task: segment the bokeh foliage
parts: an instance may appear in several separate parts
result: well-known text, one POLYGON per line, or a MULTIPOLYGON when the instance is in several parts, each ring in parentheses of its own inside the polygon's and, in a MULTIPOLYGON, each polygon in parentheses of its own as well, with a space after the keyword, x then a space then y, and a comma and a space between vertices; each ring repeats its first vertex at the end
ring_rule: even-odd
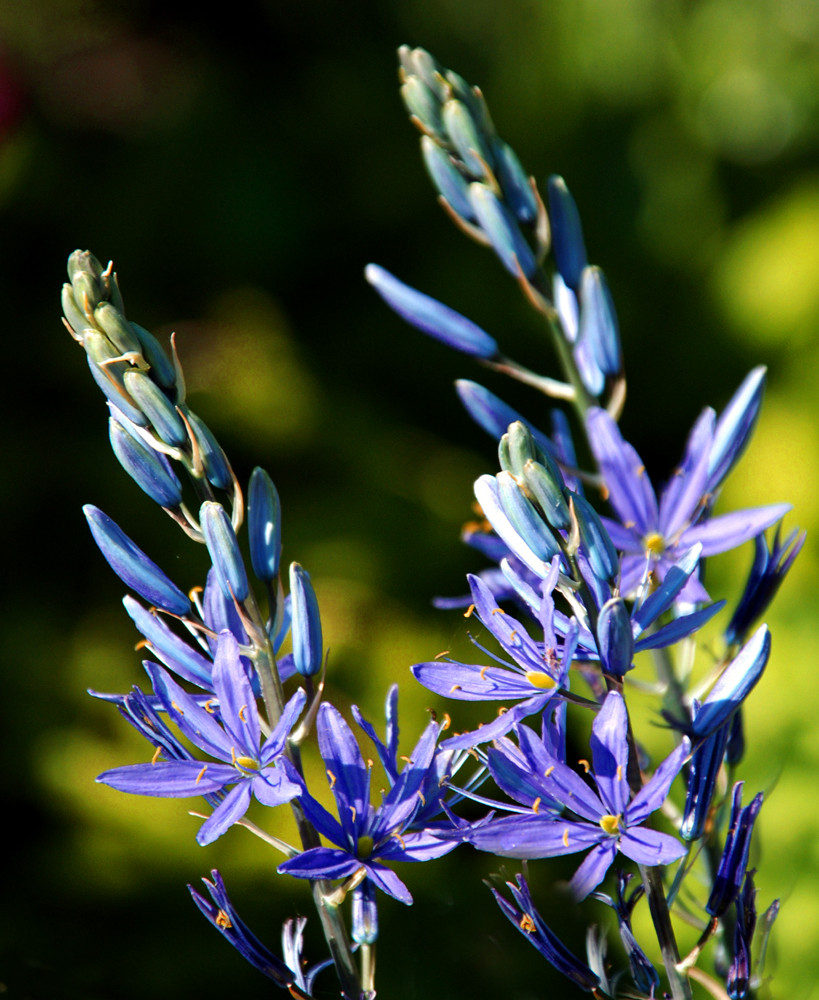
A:
MULTIPOLYGON (((455 377, 478 377, 535 420, 544 404, 400 326, 362 281, 362 266, 372 259, 473 317, 524 363, 547 372, 553 363, 540 331, 493 260, 458 234, 436 207, 397 95, 394 50, 402 42, 422 45, 484 89, 500 131, 539 178, 563 173, 581 207, 591 259, 605 268, 620 314, 631 391, 623 426, 659 479, 677 459, 688 426, 704 403, 721 406, 753 363, 769 365, 769 390, 757 438, 725 492, 723 506, 791 500, 791 523, 817 531, 819 252, 819 6, 799 0, 412 0, 251 2, 231 8, 144 0, 12 0, 0 6, 0 199, 5 326, 2 508, 6 559, 3 610, 4 794, 14 845, 7 858, 1 927, 0 981, 14 1000, 184 1000, 201 995, 264 996, 269 985, 217 939, 191 906, 184 886, 218 865, 247 919, 271 945, 285 916, 310 910, 307 894, 271 876, 269 854, 239 829, 207 851, 196 848, 185 802, 132 799, 92 783, 102 768, 142 758, 145 749, 110 708, 86 697, 85 687, 124 691, 141 676, 134 632, 118 605, 118 585, 90 543, 79 506, 91 500, 113 516, 186 587, 200 582, 205 562, 125 479, 107 447, 104 404, 59 319, 58 292, 67 253, 79 246, 116 261, 130 316, 160 334, 178 330, 193 405, 212 426, 244 477, 259 462, 275 477, 285 510, 285 556, 310 568, 322 607, 334 688, 377 717, 388 682, 403 680, 402 719, 410 741, 433 698, 412 684, 407 665, 464 642, 461 616, 429 609, 432 593, 458 593, 475 559, 456 540, 476 475, 494 468, 493 448, 461 413, 450 384, 455 377)), ((819 733, 812 716, 816 648, 816 550, 808 541, 770 619, 774 639, 772 665, 749 704, 747 790, 771 792, 760 819, 760 902, 784 897, 775 937, 775 994, 807 998, 819 976, 813 929, 819 922, 817 837, 819 733)), ((384 996, 537 996, 564 989, 503 923, 479 879, 493 869, 488 858, 458 853, 407 875, 418 905, 385 904, 380 984, 384 996)), ((733 598, 752 556, 749 548, 708 568, 712 593, 733 598)), ((581 924, 542 870, 535 880, 574 947, 582 947, 581 924)))

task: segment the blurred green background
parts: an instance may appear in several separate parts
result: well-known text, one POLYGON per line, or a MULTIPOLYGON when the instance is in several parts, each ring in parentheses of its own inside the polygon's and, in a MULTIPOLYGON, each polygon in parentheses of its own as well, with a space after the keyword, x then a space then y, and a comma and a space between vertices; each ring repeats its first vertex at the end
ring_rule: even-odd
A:
MULTIPOLYGON (((141 676, 134 631, 119 604, 120 587, 91 544, 79 507, 89 501, 105 509, 186 588, 201 581, 205 561, 126 479, 108 450, 104 404, 60 319, 58 296, 66 255, 77 246, 117 263, 129 316, 161 335, 177 330, 193 406, 214 429, 242 477, 263 463, 279 486, 285 513, 285 555, 311 570, 322 606, 333 694, 378 718, 388 683, 403 681, 402 719, 409 746, 435 699, 410 681, 408 665, 463 643, 461 615, 432 611, 430 596, 462 592, 464 572, 480 564, 458 541, 476 475, 494 469, 493 447, 459 410, 453 378, 476 377, 537 421, 545 404, 399 324, 364 283, 361 270, 370 259, 471 315, 517 359, 547 373, 555 364, 539 327, 491 256, 456 232, 434 201, 397 93, 394 49, 419 44, 485 90, 498 130, 537 178, 563 173, 581 208, 590 258, 605 269, 620 313, 630 390, 623 425, 658 481, 676 464, 688 426, 705 403, 721 408, 750 366, 769 365, 768 395, 756 439, 725 491, 722 507, 790 500, 789 526, 817 527, 819 252, 819 5, 808 0, 433 0, 257 2, 215 7, 170 1, 6 0, 0 4, 0 280, 6 304, 2 439, 4 796, 8 847, 0 925, 0 989, 16 1000, 185 1000, 200 996, 263 997, 275 989, 221 942, 192 907, 185 886, 218 865, 238 906, 260 937, 276 948, 281 920, 311 907, 305 887, 275 878, 271 854, 242 829, 201 850, 185 802, 134 799, 93 783, 102 768, 145 758, 145 748, 110 707, 89 698, 84 689, 125 690, 141 676)), ((819 729, 814 720, 817 564, 810 540, 771 614, 774 656, 748 708, 747 792, 770 791, 759 824, 759 903, 784 900, 773 947, 774 995, 808 998, 819 973, 814 927, 819 926, 819 729)), ((500 916, 480 880, 499 866, 466 850, 434 864, 403 871, 418 905, 383 904, 378 983, 384 998, 573 995, 500 916)), ((571 858, 537 875, 538 898, 572 947, 582 950, 582 920, 548 884, 574 870, 571 858)), ((735 601, 752 556, 749 547, 708 567, 711 592, 735 601)), ((321 943, 308 926, 308 955, 321 958, 321 943)))

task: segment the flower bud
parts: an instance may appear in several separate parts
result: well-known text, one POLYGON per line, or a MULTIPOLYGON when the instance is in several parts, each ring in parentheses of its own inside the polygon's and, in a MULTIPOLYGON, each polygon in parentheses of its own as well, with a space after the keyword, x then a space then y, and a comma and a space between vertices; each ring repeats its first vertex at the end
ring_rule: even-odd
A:
POLYGON ((587 263, 586 252, 580 219, 576 204, 562 177, 553 174, 549 179, 547 188, 549 215, 551 225, 553 250, 557 269, 567 286, 577 293, 579 289, 582 272, 587 263))
POLYGON ((474 323, 454 310, 403 283, 378 265, 370 264, 365 269, 365 277, 386 303, 408 323, 459 351, 484 359, 491 359, 499 353, 496 341, 474 323))
POLYGON ((525 172, 514 150, 504 140, 496 139, 493 146, 495 173, 503 192, 504 197, 512 212, 521 224, 534 225, 538 215, 538 205, 532 189, 529 177, 525 172))
POLYGON ((417 76, 409 76, 400 88, 400 95, 409 113, 417 119, 428 133, 432 133, 442 141, 446 141, 446 133, 441 118, 441 108, 440 103, 427 85, 417 76))
POLYGON ((248 493, 248 532, 251 561, 256 578, 266 583, 273 581, 278 575, 281 552, 281 509, 278 493, 269 475, 263 469, 256 467, 251 474, 248 493))
POLYGON ((766 370, 765 366, 758 366, 748 374, 718 419, 709 456, 709 462, 707 490, 712 491, 716 489, 742 454, 749 440, 757 419, 761 407, 764 390, 766 370))
POLYGON ((200 521, 206 544, 218 582, 223 594, 227 600, 234 599, 240 603, 246 600, 249 595, 249 587, 245 569, 235 533, 228 515, 221 504, 211 501, 205 501, 200 507, 200 521))
POLYGON ((597 625, 597 644, 604 672, 615 677, 623 677, 626 672, 631 669, 634 653, 634 641, 630 617, 623 598, 615 597, 606 602, 600 610, 597 625))
POLYGON ((583 497, 573 493, 572 499, 579 528, 581 540, 592 570, 599 579, 613 581, 616 577, 619 570, 619 561, 613 544, 597 513, 583 497))
POLYGON ((515 531, 538 560, 549 562, 556 555, 560 553, 560 548, 553 534, 518 485, 515 479, 510 473, 502 472, 495 476, 498 484, 498 496, 501 507, 515 531))
POLYGON ((456 381, 455 386, 462 403, 472 419, 496 441, 506 432, 510 424, 519 421, 529 429, 542 452, 554 455, 554 446, 547 436, 535 428, 516 411, 493 393, 473 381, 462 379, 456 381))
POLYGON ((123 384, 129 395, 146 416, 160 439, 170 446, 182 447, 188 442, 188 434, 185 425, 174 406, 159 386, 145 373, 137 370, 130 370, 123 373, 123 384))
POLYGON ((619 328, 613 302, 603 273, 599 267, 587 267, 582 270, 579 301, 580 305, 578 343, 587 345, 598 368, 605 375, 610 376, 620 374, 622 363, 619 328))
POLYGON ((771 642, 769 630, 766 625, 761 625, 719 678, 703 703, 692 724, 691 731, 694 738, 703 739, 710 735, 731 717, 760 679, 769 658, 771 642))
POLYGON ((133 352, 137 354, 141 353, 141 344, 128 323, 115 307, 108 302, 101 302, 94 310, 94 317, 96 324, 106 335, 118 351, 122 354, 133 352))
POLYGON ((185 616, 190 611, 190 600, 159 568, 122 530, 111 518, 92 505, 85 505, 83 509, 95 541, 106 560, 117 575, 125 584, 154 606, 179 616, 185 616))
POLYGON ((151 652, 164 664, 182 678, 204 689, 212 690, 212 663, 177 635, 156 615, 147 610, 132 597, 126 596, 123 600, 123 606, 138 630, 150 645, 151 652))
POLYGON ((455 148, 468 173, 477 181, 486 178, 487 169, 492 172, 494 164, 494 158, 486 138, 479 129, 466 104, 456 99, 450 99, 443 104, 442 120, 450 142, 455 148))
POLYGON ((550 570, 549 562, 537 557, 512 524, 499 499, 499 485, 495 476, 483 475, 474 483, 474 494, 485 516, 498 536, 512 552, 516 556, 537 576, 542 579, 546 578, 550 570))
POLYGON ((79 308, 85 313, 87 307, 92 314, 97 304, 106 298, 101 279, 103 268, 99 261, 88 251, 82 251, 76 250, 69 256, 67 266, 68 276, 72 286, 75 300, 79 308))
POLYGON ((130 326, 139 343, 141 352, 151 369, 151 378, 165 389, 173 389, 176 385, 176 372, 164 349, 158 340, 147 330, 138 324, 130 322, 130 326))
POLYGON ((567 500, 565 487, 558 465, 547 455, 542 455, 542 461, 526 461, 523 468, 523 479, 526 488, 541 509, 551 527, 555 529, 568 529, 571 524, 571 514, 567 500))
POLYGON ((680 831, 680 836, 685 840, 690 842, 698 839, 703 835, 708 817, 718 775, 724 759, 731 723, 727 721, 695 749, 690 762, 686 799, 680 831))
POLYGON ((473 210, 479 224, 503 265, 511 275, 517 279, 521 273, 530 280, 537 270, 537 263, 531 248, 522 235, 515 220, 506 207, 486 184, 476 182, 469 186, 469 195, 473 210))
POLYGON ((322 631, 317 599, 308 573, 296 562, 290 564, 289 576, 290 580, 292 625, 291 630, 294 662, 297 672, 303 676, 312 676, 320 671, 322 663, 322 631))
POLYGON ((230 466, 223 450, 210 430, 194 412, 186 409, 186 417, 195 436, 206 478, 211 484, 224 491, 230 490, 233 482, 233 478, 230 466))
POLYGON ((174 509, 179 507, 182 502, 181 485, 166 456, 149 447, 138 435, 113 417, 109 421, 109 434, 112 450, 127 473, 147 495, 162 507, 174 509))
POLYGON ((447 151, 426 135, 421 138, 422 157, 431 180, 440 195, 444 197, 451 208, 460 216, 469 221, 476 221, 468 193, 468 183, 447 151))

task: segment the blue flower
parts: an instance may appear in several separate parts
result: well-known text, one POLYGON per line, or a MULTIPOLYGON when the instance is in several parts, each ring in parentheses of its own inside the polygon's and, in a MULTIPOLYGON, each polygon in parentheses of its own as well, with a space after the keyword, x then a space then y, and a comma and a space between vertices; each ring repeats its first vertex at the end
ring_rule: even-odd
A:
POLYGON ((630 896, 626 895, 628 884, 632 877, 629 873, 617 872, 617 892, 616 899, 600 892, 593 893, 593 897, 610 906, 615 910, 622 942, 627 954, 633 979, 637 989, 647 996, 654 996, 660 987, 660 980, 657 971, 637 941, 633 932, 631 922, 632 914, 635 906, 646 890, 642 883, 638 884, 630 896))
POLYGON ((788 535, 784 542, 780 541, 781 525, 776 530, 773 545, 769 548, 764 534, 759 534, 755 540, 755 556, 743 594, 725 632, 726 642, 730 645, 743 642, 750 628, 769 606, 804 543, 806 535, 795 530, 788 535))
POLYGON ((582 989, 593 993, 600 985, 599 979, 590 968, 574 956, 549 928, 535 908, 526 881, 522 875, 516 875, 517 887, 508 881, 506 884, 512 893, 516 906, 509 902, 496 889, 491 890, 501 910, 510 921, 547 960, 557 970, 582 989))
POLYGON ((674 837, 642 826, 647 817, 664 803, 669 788, 691 750, 687 738, 661 763, 652 777, 632 799, 627 779, 628 759, 628 718, 625 703, 618 692, 610 692, 593 723, 591 741, 593 762, 590 770, 596 786, 596 791, 558 757, 554 757, 544 770, 541 758, 534 764, 521 787, 527 800, 535 783, 542 789, 543 800, 561 805, 570 815, 558 816, 550 809, 541 811, 537 800, 531 812, 490 821, 461 833, 462 837, 479 849, 507 857, 534 858, 563 855, 590 849, 571 881, 570 888, 577 899, 583 899, 601 882, 618 851, 639 864, 652 865, 667 864, 683 856, 687 850, 674 837))
POLYGON ((220 632, 213 672, 213 688, 217 698, 203 706, 182 688, 157 664, 146 664, 155 692, 169 717, 194 745, 222 763, 188 759, 156 760, 152 763, 123 766, 102 773, 96 780, 128 793, 166 797, 183 797, 211 794, 233 786, 200 829, 196 839, 200 845, 211 843, 245 815, 252 795, 265 805, 274 806, 286 803, 301 793, 301 787, 283 759, 287 738, 304 704, 306 694, 300 689, 288 702, 277 725, 260 747, 261 723, 252 688, 241 662, 237 641, 229 631, 220 632))
POLYGON ((713 917, 721 917, 737 898, 745 876, 754 824, 762 804, 763 794, 759 792, 747 807, 741 807, 741 798, 743 782, 737 782, 733 790, 731 814, 724 849, 705 910, 713 917))
MULTIPOLYGON (((617 549, 623 553, 620 590, 625 595, 633 594, 649 573, 661 581, 674 563, 688 550, 700 542, 702 558, 729 550, 754 537, 783 517, 790 508, 788 503, 744 510, 709 518, 714 493, 730 466, 725 454, 735 455, 738 447, 735 440, 732 448, 725 443, 726 432, 722 421, 717 422, 713 410, 706 409, 696 423, 689 437, 683 459, 658 500, 640 457, 633 447, 624 440, 614 420, 602 409, 594 408, 587 415, 587 428, 591 447, 603 475, 610 503, 621 522, 605 518, 604 522, 617 549)), ((692 576, 680 597, 683 601, 698 602, 708 600, 708 595, 700 582, 692 576)), ((738 422, 730 405, 727 412, 738 422)))
POLYGON ((210 873, 213 880, 202 879, 211 899, 206 898, 188 884, 193 901, 207 919, 248 962, 281 987, 289 990, 294 997, 303 998, 312 996, 312 983, 317 973, 332 963, 329 959, 305 971, 302 960, 303 931, 307 918, 285 921, 282 934, 284 962, 276 956, 260 942, 241 919, 227 894, 223 880, 218 870, 214 870, 210 873))
POLYGON ((430 722, 412 752, 408 762, 378 808, 370 804, 370 769, 364 760, 351 729, 334 706, 324 702, 319 709, 316 726, 319 746, 338 811, 338 820, 305 790, 300 797, 300 804, 306 816, 320 834, 336 846, 312 848, 281 864, 278 872, 312 880, 346 878, 361 872, 383 891, 408 905, 413 900, 406 886, 383 862, 404 861, 424 861, 441 856, 454 848, 455 842, 438 839, 430 833, 412 830, 417 813, 431 805, 423 798, 429 772, 434 767, 439 724, 430 722))
POLYGON ((492 592, 478 577, 468 576, 477 617, 496 639, 509 659, 496 658, 499 666, 468 664, 442 659, 414 665, 412 671, 417 680, 432 691, 451 698, 470 701, 501 700, 519 702, 495 720, 476 731, 447 739, 443 746, 449 749, 471 746, 497 738, 510 730, 516 722, 543 709, 568 683, 568 674, 577 641, 577 626, 573 621, 568 625, 566 638, 559 642, 554 626, 554 602, 552 591, 557 581, 559 560, 556 556, 544 583, 540 614, 545 642, 535 642, 521 623, 499 608, 492 592))

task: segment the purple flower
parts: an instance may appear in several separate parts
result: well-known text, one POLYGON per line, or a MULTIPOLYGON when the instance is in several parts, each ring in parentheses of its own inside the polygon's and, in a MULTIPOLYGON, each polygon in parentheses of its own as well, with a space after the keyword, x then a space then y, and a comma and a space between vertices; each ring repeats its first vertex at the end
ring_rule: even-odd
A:
POLYGON ((513 895, 514 904, 505 899, 497 890, 491 889, 502 912, 546 959, 557 970, 582 989, 593 993, 600 985, 599 978, 590 968, 574 956, 551 930, 534 907, 526 880, 520 875, 516 875, 517 887, 509 882, 505 883, 513 895))
POLYGON ((690 751, 687 738, 661 763, 653 776, 632 799, 627 779, 628 759, 628 716, 622 695, 611 691, 593 722, 591 743, 593 764, 590 769, 596 790, 556 756, 544 770, 541 758, 521 783, 526 797, 531 796, 532 784, 535 780, 542 789, 543 799, 562 805, 567 812, 559 817, 549 810, 540 813, 540 802, 536 802, 537 810, 490 821, 462 833, 462 837, 479 849, 507 857, 536 858, 562 855, 590 850, 569 884, 576 899, 583 899, 601 882, 618 852, 638 863, 652 866, 669 863, 683 856, 687 850, 674 837, 642 826, 647 817, 663 804, 669 789, 690 751))
POLYGON ((188 885, 193 901, 206 918, 247 961, 282 988, 286 988, 295 997, 311 997, 313 980, 319 971, 331 964, 329 959, 308 970, 303 968, 302 954, 303 934, 306 918, 285 921, 282 932, 284 962, 276 956, 260 942, 241 919, 227 894, 223 880, 218 870, 213 870, 211 874, 213 881, 203 878, 203 882, 211 898, 206 898, 188 885))
MULTIPOLYGON (((605 517, 604 523, 617 549, 623 553, 620 590, 625 595, 634 593, 649 572, 661 582, 674 563, 679 561, 685 552, 700 542, 702 558, 729 550, 756 536, 778 520, 791 508, 787 503, 743 510, 712 518, 708 517, 714 490, 719 485, 712 467, 717 447, 725 450, 713 410, 706 409, 696 423, 689 437, 682 462, 658 499, 638 453, 622 436, 614 420, 603 409, 593 408, 587 416, 587 428, 591 447, 603 474, 611 505, 619 518, 619 523, 605 517)), ((680 596, 681 600, 695 602, 708 601, 708 595, 700 582, 692 576, 680 596)), ((728 471, 723 462, 716 471, 723 475, 728 471)))
POLYGON ((364 869, 365 876, 384 892, 407 904, 413 900, 405 884, 383 862, 402 861, 423 861, 438 857, 452 850, 456 843, 439 839, 428 832, 411 830, 417 814, 431 804, 423 799, 428 772, 434 765, 439 724, 430 722, 412 752, 407 763, 378 808, 370 804, 370 769, 364 760, 351 729, 334 706, 324 702, 319 709, 316 724, 319 746, 338 811, 338 820, 306 791, 300 796, 300 803, 307 817, 319 833, 336 846, 312 848, 281 864, 278 872, 312 880, 347 878, 364 869))
POLYGON ((729 827, 723 852, 706 907, 707 912, 712 916, 719 917, 723 915, 738 896, 746 871, 754 825, 763 801, 763 794, 759 792, 748 806, 742 808, 741 801, 743 782, 737 782, 734 786, 729 827))
POLYGON ((755 556, 744 592, 725 632, 726 642, 730 645, 742 642, 753 624, 767 609, 803 545, 806 537, 805 532, 792 531, 785 540, 781 541, 781 525, 778 525, 772 545, 769 549, 764 533, 755 538, 755 556))
POLYGON ((568 683, 568 674, 577 639, 577 627, 574 621, 569 624, 565 639, 559 643, 554 627, 554 602, 552 591, 557 581, 559 560, 556 556, 544 583, 540 617, 545 642, 535 642, 521 623, 498 607, 494 595, 478 577, 468 576, 476 615, 496 639, 509 659, 496 658, 498 666, 466 664, 448 660, 437 660, 413 665, 412 673, 425 687, 447 697, 470 701, 501 700, 519 702, 495 720, 476 731, 448 739, 443 745, 448 749, 460 748, 495 739, 509 731, 516 722, 543 709, 568 683))
POLYGON ((274 806, 286 803, 301 793, 301 787, 293 778, 282 758, 288 735, 303 707, 305 695, 301 688, 288 702, 277 725, 260 747, 261 722, 250 682, 242 665, 237 642, 230 632, 224 631, 220 633, 213 671, 213 687, 216 698, 203 706, 182 688, 157 664, 147 663, 146 668, 153 681, 155 692, 169 717, 194 745, 222 763, 188 759, 157 760, 151 763, 125 766, 104 772, 96 780, 119 790, 135 794, 168 797, 183 797, 212 794, 233 786, 200 829, 196 839, 200 845, 211 843, 245 815, 252 795, 265 805, 274 806))

